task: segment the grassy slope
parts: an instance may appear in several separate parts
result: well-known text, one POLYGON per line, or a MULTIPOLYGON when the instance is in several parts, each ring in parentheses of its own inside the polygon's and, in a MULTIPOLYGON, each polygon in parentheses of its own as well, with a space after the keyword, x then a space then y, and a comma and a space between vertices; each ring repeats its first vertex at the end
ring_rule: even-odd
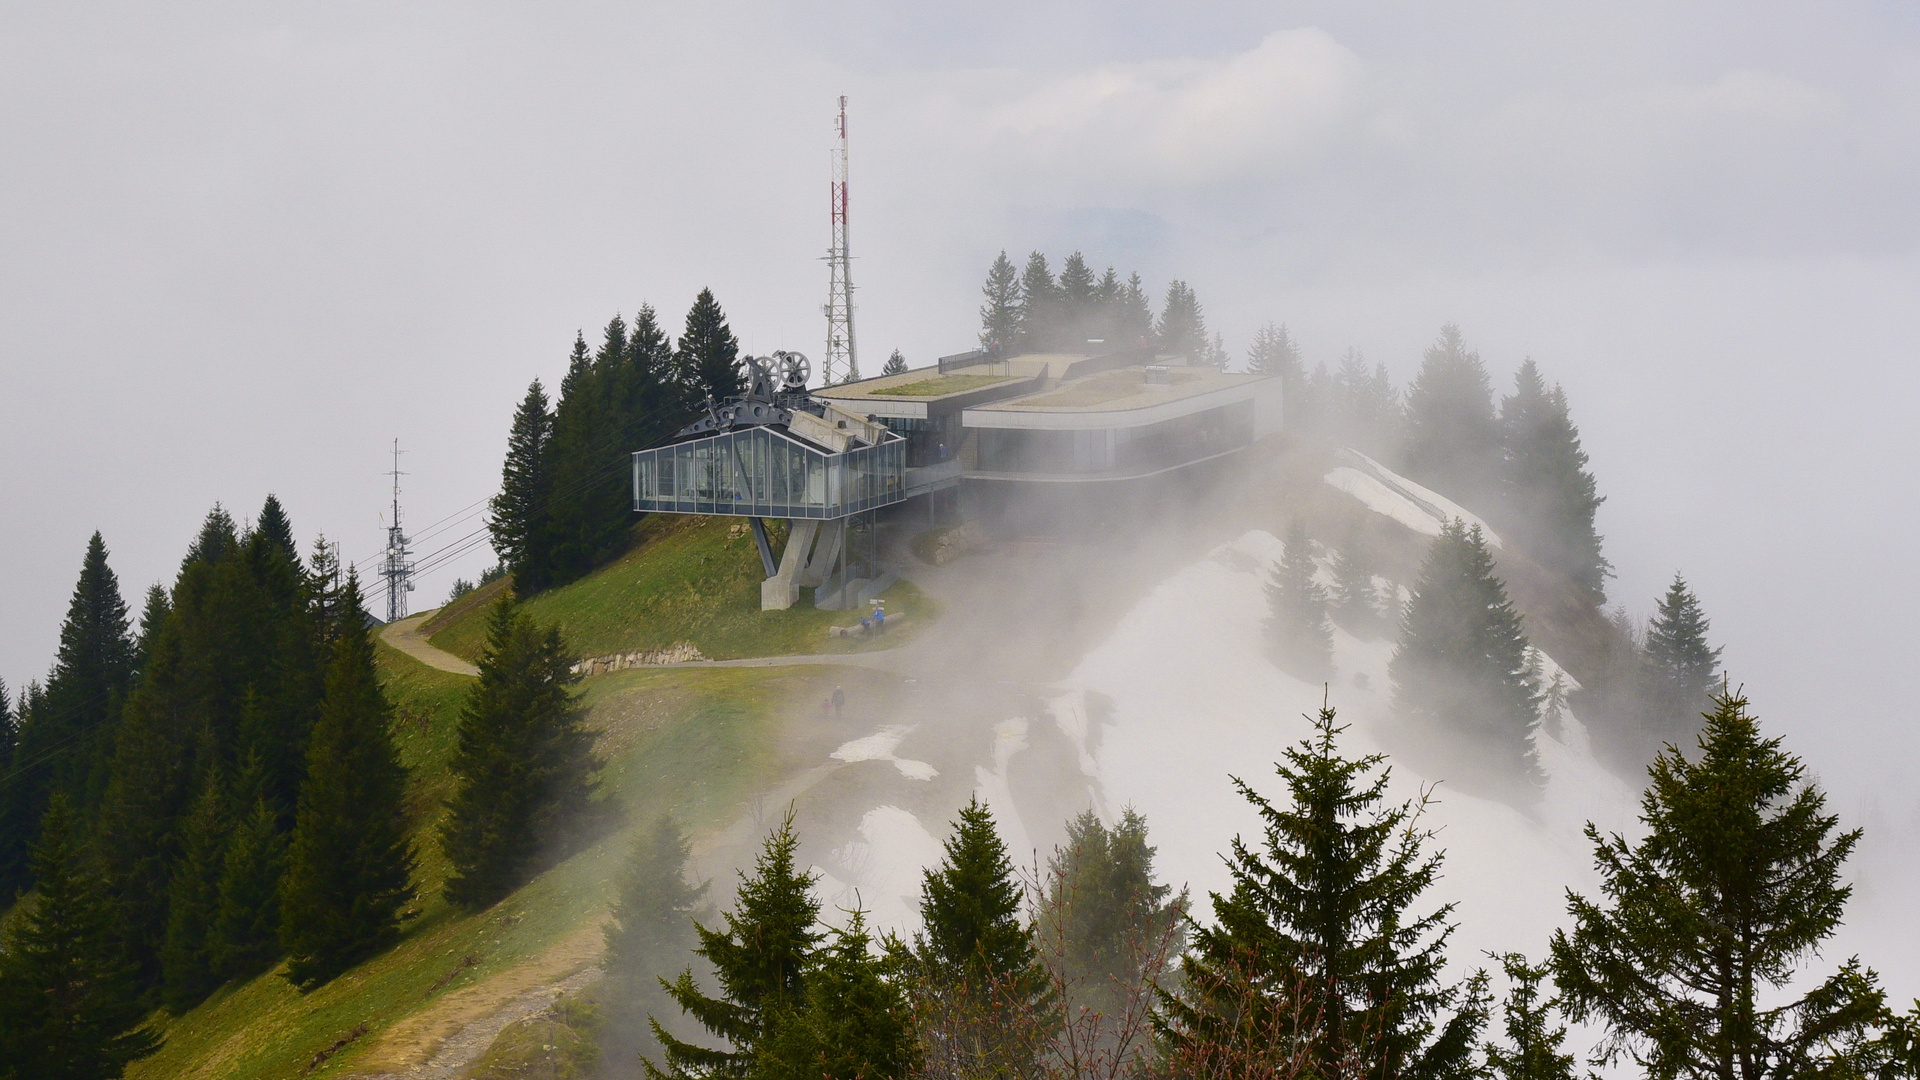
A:
MULTIPOLYGON (((854 623, 857 613, 816 611, 807 599, 786 612, 760 612, 759 590, 763 572, 751 533, 728 534, 743 519, 653 515, 638 527, 639 544, 621 559, 578 581, 531 598, 525 607, 538 620, 560 623, 570 649, 580 657, 664 647, 689 641, 711 659, 844 651, 873 647, 870 643, 827 637, 826 627, 854 623)), ((458 615, 429 639, 436 647, 476 661, 485 636, 486 612, 483 604, 458 615)), ((931 615, 931 604, 910 584, 901 582, 884 594, 889 613, 910 616, 901 629, 911 632, 931 615)), ((899 638, 889 634, 887 645, 899 644, 899 638)))
MULTIPOLYGON (((437 897, 447 869, 431 838, 449 782, 444 768, 453 747, 454 721, 468 678, 433 671, 383 645, 379 659, 401 717, 398 740, 414 777, 407 812, 418 830, 420 909, 399 945, 306 996, 296 992, 275 972, 230 989, 168 1024, 166 1048, 128 1071, 130 1077, 272 1078, 305 1075, 316 1054, 363 1025, 365 1030, 309 1075, 324 1076, 399 1064, 518 988, 552 981, 592 961, 612 876, 629 841, 619 832, 548 872, 491 910, 470 914, 451 909, 437 897)), ((605 784, 640 822, 669 809, 697 832, 736 817, 751 793, 764 790, 795 764, 784 761, 773 731, 781 702, 818 694, 813 684, 833 670, 637 670, 592 680, 583 686, 608 762, 605 784)))

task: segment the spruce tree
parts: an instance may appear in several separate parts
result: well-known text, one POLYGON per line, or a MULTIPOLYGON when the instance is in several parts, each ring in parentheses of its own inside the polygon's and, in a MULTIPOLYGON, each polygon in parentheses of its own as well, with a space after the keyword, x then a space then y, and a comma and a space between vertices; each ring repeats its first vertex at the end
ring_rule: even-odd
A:
POLYGON ((1304 376, 1298 346, 1285 325, 1267 322, 1257 330, 1248 353, 1248 370, 1255 374, 1280 377, 1287 392, 1293 391, 1304 376))
POLYGON ((284 507, 274 494, 269 493, 254 528, 255 532, 272 541, 287 559, 298 562, 298 547, 293 535, 291 524, 284 507))
POLYGON ((702 289, 687 316, 684 332, 678 342, 678 363, 684 379, 694 389, 696 402, 703 395, 710 395, 717 402, 740 395, 746 387, 738 362, 739 343, 729 328, 724 314, 710 289, 702 289))
POLYGON ((742 871, 733 911, 724 914, 724 930, 694 924, 701 945, 694 951, 713 966, 720 996, 706 996, 687 967, 667 989, 675 1004, 730 1048, 715 1050, 677 1039, 654 1020, 652 1029, 663 1048, 664 1070, 651 1061, 645 1063, 649 1077, 673 1076, 677 1080, 743 1078, 752 1075, 757 1057, 782 1021, 803 1009, 807 980, 822 936, 815 926, 820 904, 809 894, 816 876, 798 871, 795 862, 796 838, 790 810, 780 826, 769 835, 750 877, 742 871))
POLYGON ((1097 337, 1110 347, 1126 347, 1131 343, 1120 340, 1121 305, 1124 293, 1124 287, 1113 267, 1108 266, 1094 289, 1093 311, 1088 332, 1090 337, 1097 337))
POLYGON ((1153 342, 1154 321, 1150 301, 1139 274, 1131 273, 1121 294, 1117 307, 1115 336, 1116 344, 1126 347, 1149 345, 1153 342))
MULTIPOLYGON (((577 334, 566 375, 562 378, 547 455, 552 469, 546 508, 548 552, 546 586, 565 583, 589 572, 603 553, 605 541, 596 513, 598 485, 612 474, 621 457, 617 448, 607 444, 602 372, 587 348, 583 335, 577 334)), ((530 596, 534 590, 528 587, 523 593, 530 596)))
POLYGON ((1719 679, 1719 660, 1722 648, 1707 645, 1710 624, 1684 578, 1678 573, 1660 601, 1646 632, 1645 655, 1649 670, 1648 725, 1662 742, 1683 738, 1699 729, 1699 722, 1719 679))
POLYGON ((1097 335, 1095 330, 1098 283, 1082 254, 1076 250, 1064 261, 1058 281, 1058 291, 1061 313, 1063 343, 1076 351, 1083 347, 1088 339, 1097 335))
POLYGON ((847 927, 833 930, 833 943, 819 949, 805 978, 804 997, 798 1011, 783 1019, 759 1045, 752 1070, 754 1077, 769 1080, 879 1080, 911 1076, 918 1057, 911 1005, 901 985, 885 976, 883 961, 873 955, 873 942, 865 927, 864 913, 855 909, 847 927))
POLYGON ((282 953, 279 939, 280 921, 279 883, 285 873, 288 836, 281 831, 279 816, 265 798, 256 799, 251 812, 234 825, 225 851, 216 893, 216 904, 210 938, 210 959, 220 980, 247 978, 269 969, 282 953))
POLYGON ((1032 251, 1020 275, 1019 288, 1018 334, 1021 346, 1029 351, 1044 351, 1055 346, 1059 334, 1061 321, 1061 301, 1057 284, 1044 255, 1038 251, 1032 251))
POLYGON ((617 406, 624 433, 622 445, 629 449, 639 449, 659 444, 683 427, 701 404, 676 378, 672 342, 651 305, 643 303, 633 321, 628 341, 627 358, 631 373, 626 395, 617 406))
POLYGON ((1398 396, 1383 365, 1377 365, 1370 373, 1359 350, 1349 348, 1330 381, 1332 418, 1339 441, 1371 456, 1384 457, 1398 444, 1401 416, 1398 396))
POLYGON ((1162 353, 1187 356, 1192 363, 1205 363, 1211 355, 1210 335, 1206 326, 1202 309, 1195 293, 1184 281, 1174 280, 1169 285, 1155 332, 1158 348, 1162 353))
POLYGON ((457 746, 449 768, 456 781, 439 841, 453 868, 444 891, 450 902, 472 909, 489 906, 526 881, 549 861, 567 853, 595 828, 603 815, 593 796, 593 777, 599 765, 591 750, 598 735, 583 728, 583 712, 571 690, 570 659, 555 627, 542 628, 505 596, 490 612, 488 640, 478 665, 479 675, 462 709, 457 746))
POLYGON ((85 856, 76 817, 64 792, 51 798, 33 854, 34 895, 11 920, 0 956, 0 1062, 21 1080, 107 1080, 121 1075, 127 1063, 151 1055, 162 1042, 142 1021, 149 1009, 141 1002, 135 969, 123 953, 115 908, 85 856))
MULTIPOLYGON (((91 537, 60 633, 58 652, 43 691, 44 705, 20 717, 18 757, 25 765, 0 792, 9 820, 37 824, 52 794, 64 791, 82 816, 91 815, 102 794, 119 714, 135 674, 136 652, 129 630, 127 611, 101 535, 96 531, 91 537)), ((12 856, 0 856, 0 861, 23 864, 28 836, 19 836, 12 856)))
POLYGON ((19 816, 20 804, 5 795, 19 780, 15 770, 23 761, 18 755, 19 716, 4 680, 0 678, 0 779, 0 805, 0 906, 10 905, 17 893, 30 885, 30 848, 35 824, 19 816))
POLYGON ((1019 274, 1003 249, 990 267, 982 290, 985 300, 980 310, 981 328, 979 339, 981 349, 998 356, 1010 355, 1016 348, 1019 341, 1021 316, 1019 274))
MULTIPOLYGON (((392 710, 377 676, 372 638, 361 620, 348 619, 333 647, 318 724, 313 729, 296 822, 288 847, 286 872, 280 884, 281 944, 289 958, 285 977, 303 990, 319 985, 389 945, 397 936, 401 908, 415 895, 410 882, 414 861, 405 832, 404 798, 407 776, 392 738, 392 710)), ((349 570, 346 589, 350 610, 360 607, 357 577, 349 570)))
POLYGON ((1193 944, 1183 961, 1184 989, 1164 994, 1158 1024, 1176 1060, 1207 1060, 1205 1048, 1241 1044, 1244 1054, 1300 1053, 1306 1076, 1477 1077, 1473 1053, 1485 1020, 1484 977, 1449 987, 1440 982, 1453 909, 1450 903, 1420 914, 1416 907, 1439 874, 1440 855, 1425 853, 1416 804, 1385 804, 1389 773, 1380 754, 1354 759, 1339 753, 1335 711, 1323 706, 1310 736, 1287 750, 1275 769, 1287 788, 1286 801, 1272 802, 1237 777, 1233 783, 1263 819, 1258 845, 1235 837, 1228 862, 1234 886, 1228 895, 1212 894, 1215 923, 1194 927, 1193 944))
POLYGON ((900 349, 894 349, 890 355, 881 372, 881 376, 889 376, 903 374, 908 371, 908 365, 900 349))
POLYGON ((674 820, 663 815, 639 830, 620 879, 609 922, 603 928, 607 1021, 604 1040, 605 1058, 617 1076, 638 1073, 640 1056, 659 1057, 659 1048, 648 1026, 648 1017, 665 1013, 672 1000, 661 985, 662 976, 684 965, 686 956, 700 943, 691 921, 708 892, 708 882, 695 886, 687 882, 689 844, 674 820))
POLYGON ((192 1007, 223 982, 213 957, 213 925, 218 914, 220 880, 224 866, 227 841, 232 824, 228 815, 228 794, 216 765, 203 778, 191 812, 182 824, 181 857, 174 869, 168 899, 168 919, 161 957, 164 1002, 177 1014, 192 1007))
POLYGON ((537 378, 529 387, 512 421, 499 492, 491 499, 488 526, 493 548, 504 565, 514 574, 517 587, 528 596, 545 587, 551 576, 549 553, 551 528, 547 515, 551 483, 550 443, 553 419, 543 387, 537 378))
POLYGON ((1545 567, 1568 577, 1595 606, 1605 602, 1605 580, 1612 568, 1601 552, 1601 539, 1595 528, 1595 513, 1602 502, 1576 427, 1571 422, 1565 394, 1558 385, 1548 390, 1533 360, 1527 359, 1516 375, 1516 393, 1502 400, 1500 421, 1503 446, 1502 490, 1508 520, 1514 523, 1517 537, 1545 567))
POLYGON ((1265 585, 1269 612, 1266 630, 1276 664, 1287 672, 1305 680, 1322 681, 1332 676, 1332 639, 1328 616, 1328 597, 1315 578, 1317 567, 1303 524, 1296 520, 1289 528, 1282 556, 1265 585))
POLYGON ((1549 1016, 1559 1003, 1554 998, 1540 998, 1540 984, 1549 972, 1548 966, 1530 964, 1522 953, 1508 953, 1497 956, 1510 987, 1502 1008, 1505 1043, 1489 1041, 1485 1048, 1488 1069, 1499 1080, 1574 1080, 1574 1055, 1562 1051, 1566 1035, 1565 1025, 1554 1025, 1549 1016))
POLYGON ((1374 581, 1374 563, 1357 522, 1349 529, 1345 543, 1332 554, 1333 585, 1328 598, 1328 611, 1339 624, 1355 634, 1371 634, 1379 629, 1382 621, 1378 590, 1374 581))
POLYGON ((1419 724, 1461 736, 1509 776, 1524 777, 1536 785, 1544 781, 1536 765, 1531 736, 1539 715, 1541 697, 1520 619, 1497 576, 1479 525, 1469 529, 1457 518, 1445 526, 1430 547, 1401 625, 1401 639, 1389 666, 1396 708, 1404 717, 1419 724))
POLYGON ((1049 979, 1021 915, 1022 892, 989 810, 975 795, 960 811, 940 864, 923 872, 922 929, 913 940, 911 959, 919 974, 919 1013, 930 1034, 925 1042, 939 1058, 935 1072, 999 1076, 1024 1074, 1037 1059, 1050 1027, 1049 979))
POLYGON ((1852 887, 1840 882, 1843 865, 1861 839, 1859 830, 1842 832, 1800 760, 1763 736, 1744 696, 1718 694, 1691 761, 1673 746, 1656 758, 1640 807, 1645 836, 1633 842, 1587 826, 1601 880, 1599 900, 1567 892, 1572 931, 1556 931, 1550 948, 1553 971, 1571 1019, 1605 1024, 1609 1059, 1629 1058, 1653 1076, 1765 1080, 1778 1076, 1857 1076, 1870 1029, 1887 1019, 1882 992, 1856 957, 1798 997, 1788 988, 1839 925, 1852 887))
POLYGON ((1496 494, 1501 448, 1500 433, 1494 412, 1491 382, 1478 354, 1467 348, 1457 326, 1446 324, 1435 344, 1427 348, 1421 370, 1407 389, 1403 465, 1408 476, 1439 491, 1481 507, 1496 494))
POLYGON ((953 979, 971 977, 977 980, 1031 979, 1038 958, 1021 917, 1021 891, 1004 843, 998 836, 990 810, 975 796, 960 810, 953 835, 945 841, 943 862, 923 872, 922 931, 916 935, 914 950, 924 968, 936 978, 953 979))
POLYGON ((136 678, 144 672, 155 642, 162 627, 171 611, 171 598, 164 587, 157 583, 150 586, 145 599, 136 639, 133 666, 136 678))
POLYGON ((1109 1016, 1119 1016, 1130 994, 1162 975, 1162 965, 1180 954, 1185 939, 1181 919, 1188 903, 1185 892, 1174 898, 1171 887, 1154 881, 1152 864, 1156 849, 1146 843, 1146 820, 1130 806, 1111 830, 1088 810, 1067 824, 1067 845, 1050 860, 1048 885, 1040 913, 1038 934, 1044 958, 1077 1004, 1109 1016))

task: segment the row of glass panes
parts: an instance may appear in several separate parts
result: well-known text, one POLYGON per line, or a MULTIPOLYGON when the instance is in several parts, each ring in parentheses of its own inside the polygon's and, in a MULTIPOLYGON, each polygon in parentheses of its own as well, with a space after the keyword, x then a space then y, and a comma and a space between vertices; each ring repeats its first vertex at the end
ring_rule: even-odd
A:
POLYGON ((634 507, 638 511, 744 515, 783 518, 836 518, 904 499, 905 440, 896 440, 831 456, 770 429, 757 427, 633 454, 634 507))

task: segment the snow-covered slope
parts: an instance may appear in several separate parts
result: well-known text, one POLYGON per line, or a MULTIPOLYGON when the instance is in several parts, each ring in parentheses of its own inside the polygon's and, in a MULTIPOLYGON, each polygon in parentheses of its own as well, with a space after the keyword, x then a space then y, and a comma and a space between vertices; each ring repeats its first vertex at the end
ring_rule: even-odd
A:
MULTIPOLYGON (((1011 848, 1024 859, 1033 851, 1031 836, 1050 835, 1057 822, 1025 820, 1015 764, 1042 733, 1070 747, 1059 766, 1080 773, 1088 803, 1110 821, 1127 804, 1147 815, 1163 879, 1190 885, 1198 902, 1228 881, 1220 856, 1235 834, 1255 834, 1257 820, 1228 780, 1237 775, 1267 794, 1282 794, 1272 767, 1285 748, 1304 737, 1324 690, 1279 672, 1261 653, 1265 577, 1284 546, 1267 532, 1252 531, 1159 582, 1051 693, 1040 715, 1007 717, 979 735, 972 789, 992 806, 1011 848)), ((1481 950, 1517 949, 1538 956, 1564 909, 1563 889, 1593 887, 1590 854, 1579 830, 1590 819, 1611 830, 1631 826, 1635 794, 1593 760, 1580 722, 1563 708, 1540 725, 1535 744, 1549 783, 1539 804, 1517 807, 1457 790, 1406 760, 1393 760, 1392 794, 1397 800, 1435 791, 1426 819, 1447 859, 1434 902, 1459 902, 1455 957, 1476 964, 1481 950)), ((924 820, 886 802, 865 812, 856 837, 836 847, 820 891, 831 905, 848 906, 858 897, 881 927, 912 928, 921 868, 935 860, 945 820, 924 820)), ((1390 640, 1362 640, 1337 629, 1331 701, 1346 724, 1345 747, 1355 755, 1385 746, 1390 640)), ((902 732, 890 727, 839 749, 838 758, 894 761, 905 785, 927 776, 932 767, 894 758, 902 732)), ((1549 657, 1540 658, 1549 681, 1561 673, 1549 657)))
POLYGON ((1324 482, 1358 500, 1373 511, 1396 520, 1416 532, 1429 536, 1438 536, 1445 523, 1458 517, 1469 526, 1478 526, 1491 546, 1500 548, 1502 540, 1482 519, 1442 496, 1389 470, 1364 454, 1351 450, 1341 450, 1341 458, 1346 462, 1324 474, 1324 482))

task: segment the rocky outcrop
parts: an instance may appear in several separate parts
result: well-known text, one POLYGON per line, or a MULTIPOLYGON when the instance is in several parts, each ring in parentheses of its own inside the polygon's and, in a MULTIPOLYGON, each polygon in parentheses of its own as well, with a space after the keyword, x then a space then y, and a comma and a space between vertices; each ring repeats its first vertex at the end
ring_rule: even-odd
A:
POLYGON ((687 642, 681 642, 661 649, 636 651, 585 658, 572 665, 570 672, 578 676, 586 676, 641 667, 704 661, 710 660, 696 646, 687 642))

